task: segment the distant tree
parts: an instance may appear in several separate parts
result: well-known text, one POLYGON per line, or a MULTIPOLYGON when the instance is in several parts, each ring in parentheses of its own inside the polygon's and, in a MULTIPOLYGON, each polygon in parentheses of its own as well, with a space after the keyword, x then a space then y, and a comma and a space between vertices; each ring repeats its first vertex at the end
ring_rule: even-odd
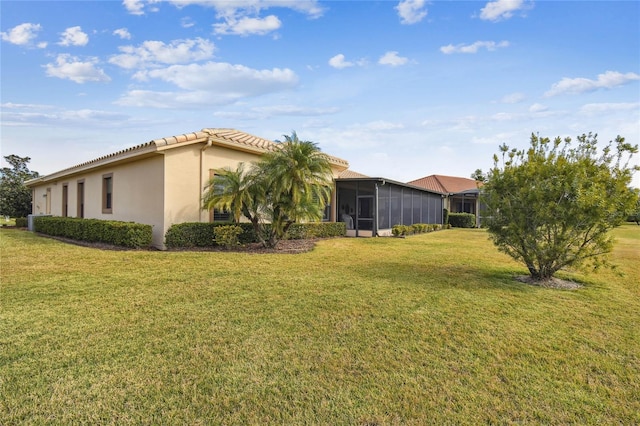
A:
POLYGON ((25 181, 39 176, 38 172, 30 171, 27 166, 30 160, 30 157, 20 157, 16 155, 10 155, 3 157, 11 167, 3 167, 0 171, 0 215, 14 217, 25 217, 32 212, 31 204, 32 200, 31 190, 24 185, 25 181))
POLYGON ((485 173, 481 170, 483 169, 477 169, 471 174, 470 178, 480 182, 485 182, 487 178, 486 177, 485 173))
POLYGON ((638 146, 632 146, 619 136, 599 153, 597 145, 597 135, 588 134, 577 137, 578 146, 572 147, 570 138, 550 140, 532 134, 529 148, 525 151, 510 149, 505 143, 500 147, 501 159, 494 154, 494 165, 483 188, 483 199, 487 209, 487 227, 493 241, 499 249, 526 265, 534 280, 547 280, 562 268, 590 263, 596 267, 607 263, 604 255, 612 250, 613 241, 609 231, 623 222, 633 210, 637 197, 629 187, 633 172, 639 168, 629 166, 630 159, 638 150, 638 146))
POLYGON ((312 142, 299 140, 295 132, 290 136, 286 136, 275 151, 264 154, 262 158, 247 169, 244 164, 239 164, 236 170, 226 169, 217 170, 205 190, 202 207, 208 209, 215 208, 230 211, 237 223, 242 215, 252 223, 258 239, 266 247, 275 247, 294 222, 320 220, 325 206, 329 200, 332 177, 330 164, 327 156, 312 142))
POLYGON ((629 218, 633 221, 638 225, 640 225, 640 189, 636 188, 634 191, 636 195, 636 204, 634 210, 629 218))

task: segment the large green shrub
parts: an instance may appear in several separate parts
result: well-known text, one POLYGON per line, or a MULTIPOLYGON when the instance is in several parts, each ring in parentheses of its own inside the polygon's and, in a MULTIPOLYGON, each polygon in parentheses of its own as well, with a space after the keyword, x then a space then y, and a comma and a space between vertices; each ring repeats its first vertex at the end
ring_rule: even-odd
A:
POLYGON ((466 213, 449 213, 449 220, 448 218, 449 223, 452 227, 463 228, 472 228, 476 227, 476 218, 474 214, 466 213))
POLYGON ((240 245, 239 239, 239 235, 243 234, 243 229, 239 226, 231 224, 230 225, 214 227, 213 230, 215 242, 217 245, 222 246, 226 248, 232 248, 236 247, 240 245))
POLYGON ((62 237, 85 242, 96 242, 131 248, 146 248, 150 246, 152 241, 152 226, 132 222, 110 221, 94 219, 71 218, 65 217, 36 216, 33 218, 35 231, 43 234, 62 237))
MULTIPOLYGON (((201 223, 199 222, 188 222, 186 223, 175 224, 170 227, 165 236, 165 245, 169 248, 186 248, 211 247, 216 246, 214 228, 219 227, 232 225, 232 222, 201 223)), ((238 240, 240 244, 244 244, 256 241, 252 225, 247 223, 236 224, 243 230, 238 236, 238 240)))
POLYGON ((638 145, 631 145, 619 136, 604 147, 598 147, 597 136, 591 133, 578 136, 576 146, 569 138, 552 140, 532 134, 529 148, 525 150, 511 149, 505 144, 500 147, 502 162, 498 155, 494 155, 494 166, 482 191, 482 201, 486 206, 487 230, 498 249, 525 264, 533 280, 549 280, 556 272, 568 267, 590 266, 594 268, 610 265, 606 255, 612 250, 614 241, 610 231, 623 223, 636 206, 638 194, 629 189, 633 175, 640 167, 632 165, 633 156, 638 152, 638 145))

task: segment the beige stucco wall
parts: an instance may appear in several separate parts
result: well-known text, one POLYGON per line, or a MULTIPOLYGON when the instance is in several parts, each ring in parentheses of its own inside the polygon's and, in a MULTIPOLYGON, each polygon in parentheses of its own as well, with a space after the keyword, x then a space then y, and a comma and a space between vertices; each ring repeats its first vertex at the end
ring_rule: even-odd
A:
POLYGON ((205 143, 198 143, 170 149, 164 152, 165 158, 165 175, 164 180, 165 210, 164 214, 165 232, 175 223, 194 222, 209 222, 209 214, 201 209, 201 201, 204 189, 210 177, 210 171, 224 167, 236 168, 239 162, 249 162, 257 160, 259 156, 255 154, 237 151, 225 147, 213 146, 207 147, 205 143))
POLYGON ((163 244, 164 232, 163 211, 164 201, 163 180, 164 176, 162 155, 155 156, 119 165, 109 165, 92 171, 66 176, 56 181, 47 182, 33 187, 34 194, 32 210, 33 214, 51 214, 55 216, 63 216, 63 188, 66 183, 68 189, 68 217, 78 217, 78 182, 84 181, 84 217, 107 220, 130 221, 153 226, 153 245, 159 247, 163 244), (113 184, 113 207, 111 213, 103 213, 102 208, 103 197, 102 190, 104 174, 112 174, 113 184), (48 212, 46 208, 47 203, 45 195, 50 188, 50 198, 51 208, 48 212))

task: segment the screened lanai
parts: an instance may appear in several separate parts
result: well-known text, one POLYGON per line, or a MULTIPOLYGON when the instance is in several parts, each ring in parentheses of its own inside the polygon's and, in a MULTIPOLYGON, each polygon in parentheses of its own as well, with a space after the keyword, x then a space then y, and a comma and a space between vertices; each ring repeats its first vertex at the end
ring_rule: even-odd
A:
POLYGON ((443 194, 382 178, 349 178, 347 179, 336 179, 336 206, 337 220, 347 224, 347 235, 366 237, 391 235, 391 228, 395 225, 410 225, 418 223, 433 224, 442 224, 443 216, 443 194))

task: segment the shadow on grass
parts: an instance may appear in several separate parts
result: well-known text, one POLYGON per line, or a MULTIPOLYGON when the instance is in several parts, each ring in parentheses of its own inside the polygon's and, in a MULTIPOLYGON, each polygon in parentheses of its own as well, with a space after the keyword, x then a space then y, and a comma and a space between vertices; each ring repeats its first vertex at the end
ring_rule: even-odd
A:
POLYGON ((379 260, 368 268, 363 268, 357 272, 373 281, 384 281, 404 287, 411 287, 430 288, 435 290, 458 289, 465 289, 470 291, 483 290, 495 290, 517 292, 533 291, 537 287, 517 281, 516 276, 527 274, 525 270, 503 267, 464 265, 430 265, 414 263, 410 261, 403 262, 379 260))

